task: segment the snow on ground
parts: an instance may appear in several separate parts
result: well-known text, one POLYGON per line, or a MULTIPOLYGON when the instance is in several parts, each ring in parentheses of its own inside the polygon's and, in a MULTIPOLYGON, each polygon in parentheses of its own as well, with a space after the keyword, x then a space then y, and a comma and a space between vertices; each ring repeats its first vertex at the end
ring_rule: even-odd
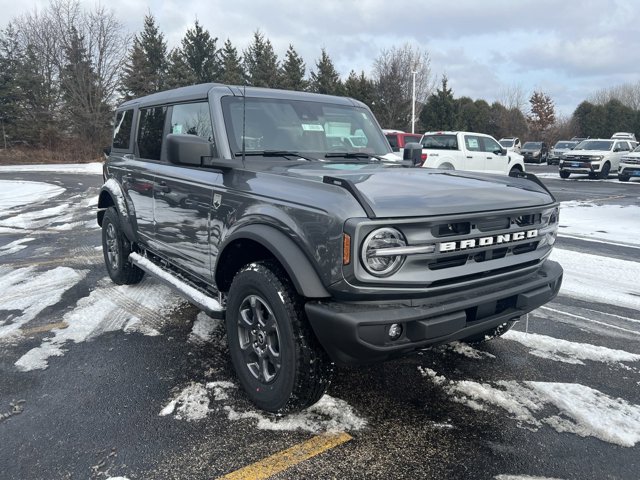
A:
POLYGON ((249 420, 255 423, 256 428, 264 430, 283 431, 306 431, 314 433, 328 433, 360 430, 366 426, 366 420, 358 416, 351 406, 343 400, 326 395, 321 398, 319 402, 301 412, 282 416, 269 415, 253 410, 240 411, 233 406, 228 391, 237 389, 236 385, 227 381, 216 381, 204 384, 192 383, 176 394, 160 412, 160 416, 174 415, 176 419, 191 421, 200 420, 206 417, 210 412, 225 412, 228 420, 233 421, 249 420), (217 404, 214 408, 209 408, 212 400, 217 404))
POLYGON ((146 335, 157 335, 167 313, 181 303, 181 299, 172 293, 169 288, 144 281, 137 285, 115 286, 106 278, 99 283, 97 288, 91 292, 89 296, 80 299, 73 310, 63 316, 63 321, 69 326, 51 331, 55 336, 45 338, 40 346, 30 350, 16 361, 15 365, 22 371, 47 368, 49 356, 62 356, 66 350, 65 345, 72 341, 77 343, 89 340, 109 331, 124 330, 140 332, 146 335), (140 324, 140 317, 144 315, 144 325, 140 324))
POLYGON ((5 227, 21 229, 39 229, 53 223, 64 221, 72 217, 68 214, 71 205, 65 204, 60 205, 39 210, 17 214, 0 220, 0 226, 5 227))
POLYGON ((0 180, 0 213, 13 208, 34 203, 39 203, 58 196, 65 192, 65 188, 47 183, 15 180, 0 180))
POLYGON ((590 436, 611 443, 626 447, 632 447, 640 441, 640 406, 631 404, 620 398, 614 398, 585 385, 569 383, 500 381, 488 383, 481 383, 467 380, 453 381, 428 368, 418 367, 419 371, 435 385, 445 391, 455 401, 476 410, 486 410, 490 406, 501 408, 522 427, 537 430, 546 424, 559 432, 568 432, 584 437, 590 436))
POLYGON ((222 321, 218 319, 214 319, 210 317, 204 312, 200 312, 197 316, 188 339, 191 343, 206 343, 211 341, 213 332, 221 325, 222 321))
POLYGON ((493 354, 479 350, 465 343, 461 342, 452 342, 452 343, 439 346, 438 349, 444 352, 451 351, 469 358, 474 359, 497 358, 493 354))
POLYGON ((36 239, 32 238, 24 238, 9 243, 3 246, 0 246, 0 256, 8 255, 16 253, 28 247, 24 244, 36 239))
POLYGON ((584 364, 583 360, 587 360, 608 363, 633 362, 640 361, 640 355, 620 350, 612 349, 605 347, 582 343, 572 342, 543 335, 532 333, 528 333, 512 330, 504 334, 502 338, 515 341, 532 350, 528 353, 539 357, 571 364, 584 364))
POLYGON ((640 311, 640 263, 557 248, 554 248, 550 258, 560 263, 564 270, 564 276, 560 294, 579 299, 612 304, 640 311))
POLYGON ((70 174, 90 174, 101 175, 103 172, 102 168, 103 164, 99 162, 93 162, 95 163, 79 164, 48 164, 26 165, 18 165, 0 166, 0 172, 46 172, 70 174))
POLYGON ((0 267, 0 311, 11 312, 4 319, 0 320, 0 339, 17 333, 20 328, 31 320, 35 319, 38 314, 48 307, 57 304, 61 299, 63 294, 82 280, 86 276, 87 270, 76 270, 66 267, 60 267, 44 272, 37 272, 34 267, 21 268, 13 270, 5 267, 0 267))
POLYGON ((562 237, 566 237, 590 240, 599 240, 608 244, 631 245, 640 246, 640 222, 636 219, 640 218, 640 207, 636 206, 604 205, 598 205, 592 202, 584 201, 561 202, 560 220, 558 233, 562 237))

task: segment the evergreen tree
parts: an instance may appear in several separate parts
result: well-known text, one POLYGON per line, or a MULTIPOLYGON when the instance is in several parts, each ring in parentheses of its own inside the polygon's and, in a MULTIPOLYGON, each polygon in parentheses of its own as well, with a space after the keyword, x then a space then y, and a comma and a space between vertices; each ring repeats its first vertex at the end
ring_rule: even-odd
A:
POLYGON ((212 38, 209 32, 203 29, 196 19, 194 28, 187 31, 182 41, 182 52, 186 62, 194 75, 195 83, 205 83, 218 81, 220 74, 220 64, 216 45, 218 38, 212 38))
POLYGON ((180 48, 173 48, 168 57, 168 66, 164 84, 164 88, 168 89, 182 87, 192 85, 198 83, 195 73, 190 67, 185 58, 184 54, 180 48))
POLYGON ((163 90, 167 67, 167 46, 163 35, 156 25, 154 16, 149 14, 145 16, 143 33, 135 36, 129 57, 124 69, 121 93, 128 99, 146 95, 163 90))
POLYGON ((306 69, 303 59, 298 55, 293 46, 290 44, 285 56, 285 60, 280 68, 280 78, 279 87, 288 90, 303 91, 307 88, 307 83, 304 77, 306 69))
POLYGON ((356 72, 352 70, 344 84, 345 95, 360 101, 364 103, 368 106, 373 109, 375 106, 376 95, 374 82, 366 77, 363 70, 359 76, 356 72))
POLYGON ((20 55, 16 32, 10 23, 7 28, 0 35, 0 148, 6 148, 15 137, 20 117, 20 111, 19 109, 21 98, 17 75, 20 61, 20 55))
POLYGON ((221 69, 221 73, 220 82, 230 85, 240 85, 244 84, 244 72, 242 66, 242 61, 238 53, 236 48, 232 45, 231 40, 227 39, 220 53, 221 69))
POLYGON ((260 87, 276 87, 278 84, 278 61, 272 45, 270 41, 265 39, 263 34, 258 30, 254 34, 254 38, 253 42, 244 52, 244 67, 247 83, 250 85, 260 87))
POLYGON ((420 115, 420 122, 425 130, 451 130, 455 128, 455 101, 452 93, 452 89, 448 87, 448 78, 443 74, 441 88, 437 89, 435 94, 431 95, 428 99, 420 115))
POLYGON ((310 77, 310 91, 317 93, 335 95, 342 95, 344 92, 344 87, 330 57, 323 47, 320 59, 316 63, 316 71, 312 71, 310 77))

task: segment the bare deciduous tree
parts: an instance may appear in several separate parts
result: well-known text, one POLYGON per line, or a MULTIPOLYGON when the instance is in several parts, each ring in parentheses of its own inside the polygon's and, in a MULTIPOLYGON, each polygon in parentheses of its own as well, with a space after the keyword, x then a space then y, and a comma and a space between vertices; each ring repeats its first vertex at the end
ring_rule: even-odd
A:
POLYGON ((413 86, 413 76, 415 71, 416 120, 420 115, 422 107, 435 87, 435 81, 432 76, 429 52, 408 44, 382 51, 374 62, 372 79, 376 86, 376 100, 372 107, 379 121, 383 127, 410 130, 411 124, 413 86))

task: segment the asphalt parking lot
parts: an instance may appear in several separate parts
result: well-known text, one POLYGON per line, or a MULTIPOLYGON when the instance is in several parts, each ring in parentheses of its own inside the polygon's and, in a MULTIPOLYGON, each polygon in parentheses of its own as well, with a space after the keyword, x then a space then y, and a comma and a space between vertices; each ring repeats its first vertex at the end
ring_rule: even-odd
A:
POLYGON ((42 202, 0 210, 0 437, 0 479, 90 478, 171 479, 252 478, 274 471, 273 478, 407 478, 519 479, 534 477, 565 479, 638 479, 640 468, 640 241, 632 240, 639 227, 640 182, 619 183, 615 180, 559 179, 556 167, 527 165, 529 171, 536 173, 563 204, 560 235, 554 256, 565 267, 565 284, 556 300, 537 310, 504 337, 476 347, 460 344, 430 349, 409 358, 364 368, 339 368, 327 395, 318 405, 296 416, 270 417, 254 410, 237 388, 226 349, 223 327, 149 277, 136 287, 118 287, 108 281, 102 260, 100 231, 94 220, 101 178, 98 174, 0 171, 0 181, 30 181, 61 187, 65 191, 42 202))

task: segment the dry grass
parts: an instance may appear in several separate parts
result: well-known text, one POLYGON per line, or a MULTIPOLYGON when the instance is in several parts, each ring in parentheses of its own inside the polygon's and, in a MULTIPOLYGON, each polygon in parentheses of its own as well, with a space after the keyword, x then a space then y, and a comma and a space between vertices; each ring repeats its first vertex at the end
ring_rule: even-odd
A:
POLYGON ((33 164, 49 164, 72 163, 86 163, 102 161, 104 157, 86 148, 73 148, 69 146, 65 146, 55 150, 25 147, 16 147, 5 149, 0 149, 0 165, 33 164))

